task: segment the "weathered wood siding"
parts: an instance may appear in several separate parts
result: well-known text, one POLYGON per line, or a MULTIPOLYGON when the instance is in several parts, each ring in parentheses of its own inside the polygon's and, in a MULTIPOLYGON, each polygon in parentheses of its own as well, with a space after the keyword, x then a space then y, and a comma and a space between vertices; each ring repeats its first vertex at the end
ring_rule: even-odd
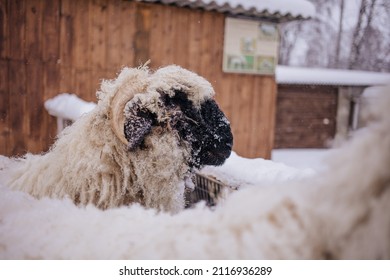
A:
POLYGON ((323 148, 328 147, 330 141, 334 139, 336 130, 337 104, 338 92, 337 87, 327 86, 311 86, 279 85, 277 96, 275 138, 275 148, 323 148))
POLYGON ((62 92, 75 93, 80 97, 89 101, 96 101, 95 93, 102 79, 114 78, 123 65, 134 67, 151 59, 151 69, 170 64, 176 64, 194 71, 208 79, 213 85, 217 93, 217 100, 231 122, 235 139, 233 148, 238 154, 248 157, 269 157, 273 142, 276 93, 276 85, 273 77, 250 75, 228 74, 222 72, 223 37, 225 15, 219 13, 153 4, 142 4, 131 1, 113 0, 46 0, 0 0, 0 92, 1 96, 0 111, 0 155, 20 155, 26 152, 36 153, 46 151, 54 141, 56 133, 56 120, 47 114, 43 106, 44 101, 62 92))

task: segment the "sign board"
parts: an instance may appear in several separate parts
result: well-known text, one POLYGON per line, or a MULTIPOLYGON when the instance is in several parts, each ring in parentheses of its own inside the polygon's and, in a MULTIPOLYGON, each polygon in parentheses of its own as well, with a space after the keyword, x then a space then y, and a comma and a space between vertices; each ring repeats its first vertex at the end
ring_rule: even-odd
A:
POLYGON ((277 63, 277 59, 279 39, 279 33, 277 24, 246 19, 226 18, 225 23, 224 45, 223 64, 223 72, 238 73, 263 74, 274 75, 277 63))

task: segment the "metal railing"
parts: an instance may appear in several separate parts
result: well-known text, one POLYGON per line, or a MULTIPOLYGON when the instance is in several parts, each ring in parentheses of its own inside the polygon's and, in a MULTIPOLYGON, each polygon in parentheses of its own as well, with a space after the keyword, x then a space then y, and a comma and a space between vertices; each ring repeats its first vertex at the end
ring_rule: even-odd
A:
POLYGON ((194 179, 195 189, 186 191, 186 207, 189 208, 195 204, 200 201, 205 201, 206 205, 210 207, 213 207, 223 202, 229 194, 237 189, 227 185, 217 179, 210 176, 199 173, 196 173, 194 179))

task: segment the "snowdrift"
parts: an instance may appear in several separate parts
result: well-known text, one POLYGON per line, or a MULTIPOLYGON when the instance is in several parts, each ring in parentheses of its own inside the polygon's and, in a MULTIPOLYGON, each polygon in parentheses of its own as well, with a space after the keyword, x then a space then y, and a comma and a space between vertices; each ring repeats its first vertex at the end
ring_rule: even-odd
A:
MULTIPOLYGON (((77 207, 69 200, 59 200, 44 198, 37 200, 24 193, 13 191, 3 184, 0 188, 0 259, 222 259, 390 259, 390 116, 387 111, 390 106, 390 90, 387 94, 378 99, 370 113, 371 124, 357 133, 352 140, 333 152, 327 162, 327 168, 311 174, 292 174, 279 181, 277 176, 258 187, 247 187, 235 192, 220 206, 213 211, 201 204, 193 209, 185 210, 175 215, 147 210, 138 205, 102 211, 93 206, 77 207)), ((259 182, 260 178, 254 174, 246 178, 242 178, 242 182, 259 182)), ((3 158, 0 167, 11 164, 10 159, 3 158)), ((235 183, 241 179, 234 177, 235 183)))

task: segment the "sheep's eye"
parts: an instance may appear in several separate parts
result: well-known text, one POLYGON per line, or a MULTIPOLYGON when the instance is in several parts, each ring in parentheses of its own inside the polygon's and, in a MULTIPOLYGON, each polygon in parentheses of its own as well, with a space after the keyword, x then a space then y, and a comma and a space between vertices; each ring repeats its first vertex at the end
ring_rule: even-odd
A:
POLYGON ((172 96, 166 93, 161 93, 161 99, 164 105, 170 107, 168 106, 173 106, 173 105, 182 107, 183 106, 187 106, 192 105, 192 102, 188 100, 187 95, 185 92, 178 90, 174 90, 174 95, 172 96))
POLYGON ((164 105, 164 106, 169 107, 171 107, 173 105, 173 101, 171 97, 167 94, 166 95, 165 93, 161 95, 161 99, 164 105))

